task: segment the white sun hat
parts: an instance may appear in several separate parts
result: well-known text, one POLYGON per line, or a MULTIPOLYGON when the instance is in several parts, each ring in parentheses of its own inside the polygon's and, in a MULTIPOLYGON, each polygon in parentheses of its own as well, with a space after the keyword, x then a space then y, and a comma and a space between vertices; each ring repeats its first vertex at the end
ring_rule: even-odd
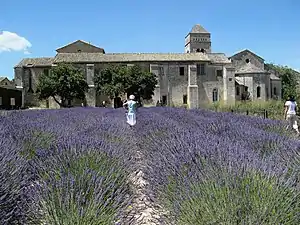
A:
POLYGON ((135 98, 135 96, 134 95, 130 95, 129 98, 130 100, 134 100, 135 98))

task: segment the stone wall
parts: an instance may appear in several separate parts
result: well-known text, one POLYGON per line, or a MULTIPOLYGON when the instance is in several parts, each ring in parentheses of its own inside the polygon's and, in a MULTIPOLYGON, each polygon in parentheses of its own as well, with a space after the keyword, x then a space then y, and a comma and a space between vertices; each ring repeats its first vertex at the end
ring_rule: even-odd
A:
MULTIPOLYGON (((168 105, 182 106, 186 101, 193 108, 212 102, 214 90, 217 90, 218 97, 218 101, 224 99, 224 91, 223 78, 224 72, 222 66, 205 63, 205 75, 197 75, 197 63, 203 63, 201 62, 156 62, 152 63, 148 62, 139 62, 137 63, 131 63, 138 65, 143 69, 155 73, 159 82, 154 92, 152 104, 155 104, 158 100, 162 100, 163 96, 166 96, 168 105), (223 70, 221 74, 217 74, 217 70, 223 70), (180 73, 181 67, 183 68, 183 74, 180 73)), ((93 81, 95 74, 108 67, 109 65, 105 63, 96 63, 94 64, 75 64, 74 66, 83 72, 90 87, 89 91, 86 94, 86 102, 88 106, 101 106, 103 101, 105 101, 110 104, 110 100, 108 96, 97 94, 94 85, 94 81, 93 81)), ((37 96, 33 93, 28 92, 29 88, 29 77, 31 72, 32 78, 32 88, 35 93, 36 89, 36 83, 40 74, 44 71, 45 68, 27 68, 23 69, 19 68, 15 68, 16 74, 16 81, 21 84, 23 82, 25 93, 25 102, 28 104, 38 104, 37 96)), ((231 86, 234 82, 227 82, 227 87, 232 89, 231 91, 227 91, 226 99, 231 99, 232 92, 235 93, 235 87, 231 86)), ((49 99, 49 107, 54 108, 58 107, 57 103, 52 99, 49 99)), ((71 103, 79 107, 83 101, 80 100, 75 100, 71 103)), ((227 78, 233 76, 227 72, 227 78)), ((121 98, 126 98, 126 95, 121 98)))
POLYGON ((261 59, 250 53, 246 51, 244 52, 239 54, 235 56, 231 57, 232 63, 234 68, 235 67, 237 69, 243 66, 248 63, 252 63, 253 64, 258 68, 262 70, 264 70, 264 61, 261 59), (247 59, 249 59, 249 62, 247 62, 247 59))
POLYGON ((240 79, 241 77, 242 83, 243 85, 248 87, 248 92, 249 90, 251 100, 261 100, 265 101, 269 99, 270 99, 271 93, 271 86, 270 75, 267 73, 264 74, 260 73, 258 74, 239 74, 240 79), (258 87, 260 87, 260 97, 258 97, 258 87))
POLYGON ((282 98, 282 84, 281 80, 271 80, 270 82, 270 86, 271 98, 281 100, 282 98))

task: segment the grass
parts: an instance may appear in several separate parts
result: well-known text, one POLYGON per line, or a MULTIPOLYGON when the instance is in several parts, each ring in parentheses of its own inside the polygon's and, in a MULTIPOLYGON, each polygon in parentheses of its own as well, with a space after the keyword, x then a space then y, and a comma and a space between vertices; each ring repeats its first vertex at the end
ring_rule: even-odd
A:
POLYGON ((258 116, 263 116, 264 109, 265 110, 267 110, 268 114, 268 118, 281 120, 284 116, 284 102, 280 101, 257 101, 243 102, 239 101, 232 105, 225 105, 224 103, 220 102, 211 104, 206 106, 209 109, 220 112, 229 112, 232 110, 237 113, 247 114, 246 113, 246 111, 248 111, 250 116, 251 115, 258 116))

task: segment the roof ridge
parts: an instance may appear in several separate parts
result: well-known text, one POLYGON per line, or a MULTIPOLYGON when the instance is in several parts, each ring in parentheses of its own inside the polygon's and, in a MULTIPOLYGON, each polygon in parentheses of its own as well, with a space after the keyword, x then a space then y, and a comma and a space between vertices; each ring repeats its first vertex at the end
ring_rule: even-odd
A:
POLYGON ((191 33, 209 33, 204 27, 199 24, 195 24, 192 28, 190 32, 191 33))

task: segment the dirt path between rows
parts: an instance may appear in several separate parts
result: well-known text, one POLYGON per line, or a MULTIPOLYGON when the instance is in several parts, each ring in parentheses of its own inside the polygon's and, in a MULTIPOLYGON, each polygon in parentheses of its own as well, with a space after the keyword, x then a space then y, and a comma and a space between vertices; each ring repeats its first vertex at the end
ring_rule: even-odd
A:
POLYGON ((135 150, 136 154, 134 157, 134 162, 136 163, 135 168, 139 168, 131 174, 129 178, 133 185, 133 189, 135 193, 135 197, 131 206, 129 210, 130 210, 129 216, 119 221, 118 225, 163 225, 168 223, 163 221, 163 215, 166 215, 166 213, 161 206, 151 200, 148 195, 149 191, 148 192, 147 188, 151 188, 151 186, 145 178, 144 173, 145 169, 146 169, 142 150, 140 150, 140 146, 137 139, 135 144, 136 148, 135 150))

